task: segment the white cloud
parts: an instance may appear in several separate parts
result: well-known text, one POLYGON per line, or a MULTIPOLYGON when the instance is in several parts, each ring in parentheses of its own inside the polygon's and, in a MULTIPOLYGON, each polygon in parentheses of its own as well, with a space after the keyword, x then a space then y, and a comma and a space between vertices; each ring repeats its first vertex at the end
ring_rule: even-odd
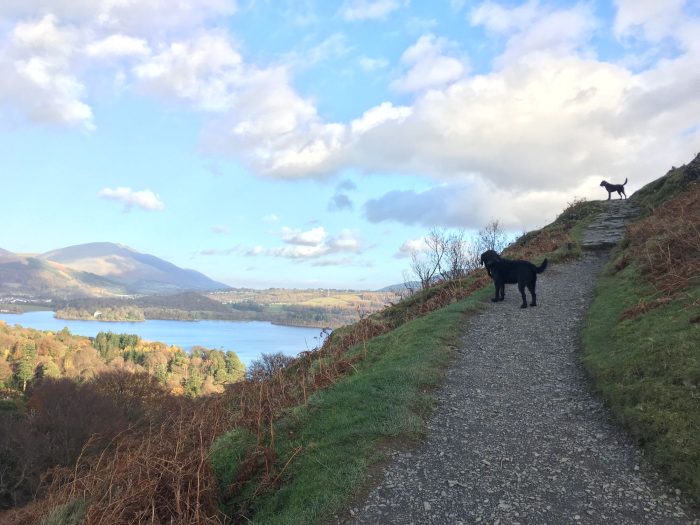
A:
POLYGON ((406 240, 399 248, 397 252, 394 255, 395 258, 404 258, 411 257, 415 253, 425 252, 428 248, 424 237, 418 237, 420 238, 406 240))
POLYGON ((84 26, 90 25, 97 29, 134 34, 154 36, 161 36, 169 32, 177 32, 201 26, 206 21, 218 16, 229 16, 235 13, 237 6, 235 0, 179 0, 175 3, 161 0, 95 0, 87 1, 65 0, 4 0, 0 5, 0 17, 20 17, 34 16, 38 13, 51 13, 62 20, 84 26))
POLYGON ((141 81, 147 90, 158 96, 184 99, 205 110, 225 110, 232 107, 235 87, 242 82, 243 73, 241 56, 232 46, 228 38, 221 34, 204 34, 189 40, 173 42, 156 54, 134 68, 135 77, 141 81))
POLYGON ((265 222, 270 223, 275 223, 279 221, 280 220, 279 216, 273 213, 263 216, 262 220, 265 222))
POLYGON ((58 21, 54 15, 45 15, 41 19, 18 23, 11 32, 8 40, 3 44, 0 40, 0 105, 4 105, 6 111, 18 113, 31 121, 40 123, 76 126, 88 131, 94 128, 92 109, 83 100, 85 87, 72 72, 71 68, 79 35, 74 29, 59 26, 58 21))
POLYGON ((147 42, 143 39, 131 37, 126 35, 118 34, 114 34, 102 39, 91 43, 87 46, 86 51, 89 56, 102 58, 103 57, 138 56, 147 56, 151 52, 147 42))
MULTIPOLYGON (((574 197, 596 199, 607 196, 599 187, 600 177, 588 177, 573 187, 560 190, 517 190, 501 189, 476 177, 466 184, 447 184, 422 191, 392 191, 378 198, 369 200, 365 205, 365 214, 370 222, 392 221, 429 227, 436 226, 480 229, 491 220, 498 219, 506 228, 518 231, 538 227, 552 221, 555 217, 574 197)), ((401 245, 395 257, 409 256, 412 251, 421 251, 422 239, 412 239, 401 245)))
MULTIPOLYGON (((448 84, 417 93, 411 106, 395 106, 388 102, 377 105, 349 123, 325 123, 312 107, 283 136, 260 134, 256 137, 247 136, 249 147, 241 152, 253 168, 266 175, 280 177, 308 177, 331 173, 349 166, 369 172, 392 172, 423 175, 451 182, 457 190, 469 179, 475 205, 493 195, 516 203, 508 214, 511 225, 531 224, 538 214, 531 210, 557 212, 573 193, 591 194, 581 186, 583 180, 595 190, 600 179, 629 178, 632 190, 662 173, 670 166, 691 158, 697 152, 698 132, 700 121, 700 99, 696 96, 700 78, 700 45, 689 46, 684 53, 636 73, 622 65, 598 60, 588 47, 596 22, 587 4, 556 10, 531 2, 525 6, 531 11, 514 12, 504 8, 508 19, 500 26, 484 15, 475 20, 490 27, 498 39, 503 37, 504 51, 492 72, 450 78, 448 84)), ((457 213, 459 202, 453 199, 455 212, 435 217, 435 221, 480 225, 479 217, 457 213)), ((406 60, 420 60, 422 50, 436 47, 429 40, 406 51, 406 60)), ((689 42, 691 22, 681 25, 683 42, 689 42)), ((428 224, 427 214, 419 220, 408 213, 406 220, 428 224)))
POLYGON ((481 4, 472 11, 470 16, 471 24, 477 26, 482 25, 489 31, 500 36, 507 37, 506 47, 502 55, 494 63, 498 66, 508 65, 530 54, 543 52, 549 55, 569 56, 582 49, 589 40, 596 26, 597 21, 590 6, 586 4, 578 4, 568 8, 557 10, 541 6, 537 0, 532 0, 518 7, 508 8, 490 1, 481 4))
POLYGON ((654 0, 615 0, 617 11, 614 23, 614 33, 619 38, 639 36, 654 42, 660 41, 676 29, 683 19, 683 7, 687 0, 665 0, 661 2, 654 0))
POLYGON ((129 187, 118 187, 113 189, 108 187, 101 190, 98 194, 98 196, 107 200, 113 200, 122 203, 126 212, 135 207, 148 211, 159 211, 164 209, 165 205, 155 193, 149 189, 136 191, 129 187))
POLYGON ((515 30, 521 30, 529 25, 538 17, 539 9, 539 4, 538 0, 531 0, 513 8, 507 8, 498 3, 491 1, 487 1, 480 4, 471 11, 470 16, 470 21, 472 25, 482 25, 489 31, 500 34, 507 34, 515 30))
POLYGON ((317 246, 323 244, 328 234, 323 226, 319 226, 306 231, 300 231, 285 227, 282 228, 282 237, 285 242, 289 244, 304 246, 317 246))
MULTIPOLYGON (((180 0, 173 2, 158 0, 123 1, 119 0, 96 0, 88 2, 77 2, 73 0, 9 0, 0 3, 0 28, 9 32, 5 35, 0 32, 0 107, 6 115, 40 123, 78 127, 91 132, 95 127, 92 110, 87 100, 86 80, 92 68, 100 67, 105 60, 109 60, 111 66, 119 58, 148 58, 154 41, 166 47, 174 35, 191 34, 215 17, 226 17, 236 12, 235 0, 180 0)), ((126 79, 118 64, 114 73, 119 85, 123 85, 126 79)))
POLYGON ((286 227, 282 228, 281 233, 282 239, 286 245, 273 248, 265 248, 259 246, 248 251, 248 255, 265 255, 298 260, 315 259, 334 254, 345 253, 361 253, 361 243, 354 231, 346 229, 342 230, 338 235, 330 236, 324 227, 320 226, 306 231, 302 231, 286 227))
POLYGON ((406 50, 401 57, 401 61, 408 69, 404 75, 392 83, 392 88, 401 92, 416 92, 434 88, 440 88, 466 75, 467 68, 463 61, 445 54, 446 49, 451 45, 445 38, 438 38, 433 35, 422 35, 417 42, 406 50))
POLYGON ((398 0, 346 0, 340 11, 341 16, 348 21, 375 19, 381 19, 385 18, 391 13, 401 8, 403 3, 398 0))

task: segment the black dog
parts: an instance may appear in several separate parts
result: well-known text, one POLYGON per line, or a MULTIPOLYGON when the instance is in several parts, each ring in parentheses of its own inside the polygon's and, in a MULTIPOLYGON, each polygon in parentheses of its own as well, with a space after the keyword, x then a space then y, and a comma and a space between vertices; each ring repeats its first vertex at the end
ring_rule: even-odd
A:
POLYGON ((623 184, 611 184, 605 181, 600 182, 600 186, 605 188, 608 192, 608 200, 610 200, 612 192, 617 192, 621 200, 623 195, 626 200, 626 196, 627 198, 624 188, 627 182, 627 177, 623 184))
POLYGON ((536 284, 537 274, 542 273, 547 267, 547 259, 538 267, 530 262, 522 260, 510 260, 501 258, 496 252, 490 250, 481 254, 481 263, 486 266, 487 271, 494 281, 495 289, 495 296, 492 300, 493 302, 504 301, 505 284, 513 284, 517 283, 522 299, 521 309, 528 307, 525 292, 525 287, 529 290, 532 300, 529 306, 536 306, 536 284))

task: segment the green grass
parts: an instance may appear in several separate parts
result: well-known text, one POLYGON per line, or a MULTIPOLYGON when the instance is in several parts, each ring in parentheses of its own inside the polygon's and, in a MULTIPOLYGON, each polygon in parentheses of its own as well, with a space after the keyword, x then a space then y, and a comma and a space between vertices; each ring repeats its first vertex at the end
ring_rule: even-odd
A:
POLYGON ((61 505, 50 512, 44 519, 40 525, 82 525, 87 505, 87 503, 83 500, 74 500, 74 501, 61 505))
POLYGON ((599 281, 595 299, 589 311, 583 337, 585 366, 593 377, 595 386, 618 417, 645 449, 648 457, 674 485, 690 495, 696 502, 700 502, 700 325, 690 320, 698 314, 698 308, 691 305, 700 298, 700 289, 696 288, 682 293, 669 302, 631 319, 620 320, 623 311, 655 298, 653 291, 640 277, 634 266, 630 266, 614 275, 610 273, 614 260, 599 281))
POLYGON ((688 164, 677 168, 673 168, 665 175, 649 183, 634 193, 631 197, 632 202, 642 207, 643 211, 647 212, 680 194, 684 191, 692 184, 696 184, 700 179, 700 154, 695 159, 688 164))
MULTIPOLYGON (((449 347, 455 344, 467 312, 475 310, 490 290, 483 289, 466 299, 409 322, 388 334, 374 338, 367 343, 367 358, 361 361, 357 371, 334 385, 315 394, 307 405, 293 409, 279 422, 277 430, 277 451, 283 464, 296 450, 300 450, 284 471, 280 489, 253 500, 252 523, 288 525, 316 523, 344 507, 362 487, 372 466, 382 459, 381 445, 389 442, 413 440, 423 433, 425 417, 432 411, 433 401, 427 390, 438 385, 445 367, 453 354, 449 347)), ((237 456, 233 446, 228 454, 214 454, 213 463, 216 472, 226 472, 222 463, 237 461, 237 456)), ((350 352, 365 352, 360 344, 350 352)))

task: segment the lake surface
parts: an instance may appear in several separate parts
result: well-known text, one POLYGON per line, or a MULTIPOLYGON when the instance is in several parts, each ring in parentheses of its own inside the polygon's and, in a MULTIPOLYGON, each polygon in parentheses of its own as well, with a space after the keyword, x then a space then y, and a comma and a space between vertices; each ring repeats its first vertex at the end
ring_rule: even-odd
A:
POLYGON ((193 322, 161 320, 149 320, 142 322, 115 322, 71 320, 57 319, 52 311, 38 311, 21 314, 0 314, 0 319, 10 325, 19 324, 27 328, 41 330, 60 331, 66 326, 72 334, 93 337, 100 331, 135 334, 148 341, 159 341, 172 345, 176 345, 188 350, 197 344, 209 348, 235 351, 243 362, 247 365, 263 353, 272 353, 281 352, 286 355, 295 356, 300 352, 317 347, 320 329, 274 325, 268 322, 248 321, 221 321, 205 320, 193 322))

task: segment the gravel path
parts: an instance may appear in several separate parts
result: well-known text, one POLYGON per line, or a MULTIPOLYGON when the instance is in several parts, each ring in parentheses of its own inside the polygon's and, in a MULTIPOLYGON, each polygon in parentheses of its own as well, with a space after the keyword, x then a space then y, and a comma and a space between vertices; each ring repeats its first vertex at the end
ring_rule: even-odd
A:
POLYGON ((637 448, 592 392, 579 361, 578 339, 595 281, 607 258, 608 251, 587 252, 579 261, 548 268, 538 279, 538 307, 521 310, 516 286, 507 285, 505 302, 489 304, 485 310, 472 318, 464 333, 457 358, 437 395, 437 409, 429 422, 426 439, 415 451, 394 453, 388 466, 378 476, 378 483, 363 503, 354 505, 337 523, 380 524, 557 524, 566 523, 659 524, 700 523, 696 516, 682 507, 678 493, 662 483, 637 448))

